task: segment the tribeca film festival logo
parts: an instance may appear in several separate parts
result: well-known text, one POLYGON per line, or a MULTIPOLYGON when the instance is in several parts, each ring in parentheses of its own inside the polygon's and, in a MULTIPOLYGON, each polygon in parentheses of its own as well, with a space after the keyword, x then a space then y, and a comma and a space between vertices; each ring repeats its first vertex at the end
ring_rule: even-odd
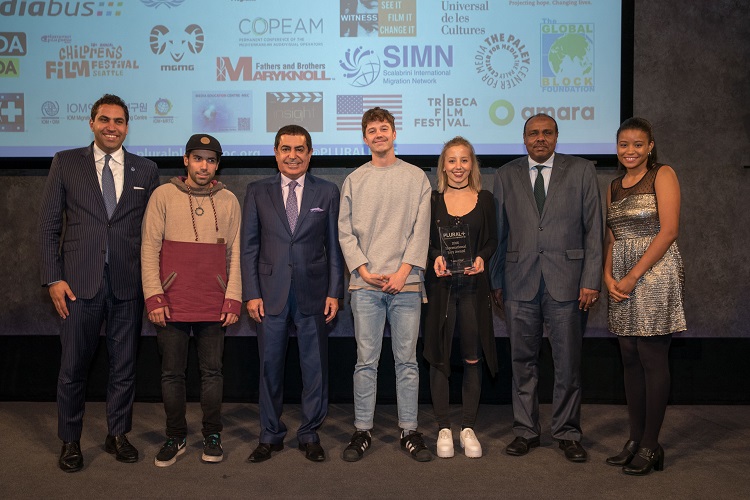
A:
POLYGON ((557 23, 553 20, 545 19, 541 27, 541 87, 544 92, 594 92, 594 23, 557 23))
POLYGON ((323 92, 266 92, 266 132, 274 132, 287 124, 296 124, 304 127, 311 132, 323 132, 323 92))
POLYGON ((140 0, 146 7, 152 7, 156 9, 162 6, 166 6, 167 8, 178 7, 186 0, 140 0))
MULTIPOLYGON (((521 110, 521 119, 525 121, 537 114, 545 114, 550 116, 558 121, 576 121, 578 120, 591 121, 595 120, 595 106, 563 106, 559 107, 547 106, 524 106, 521 110)), ((493 101, 489 109, 489 116, 491 121, 498 126, 507 126, 514 120, 516 113, 515 108, 511 102, 503 99, 493 101)))
POLYGON ((257 17, 252 19, 244 17, 239 23, 238 28, 240 35, 238 42, 239 47, 297 47, 301 46, 310 47, 323 47, 323 41, 309 39, 310 35, 324 35, 324 25, 323 18, 271 18, 257 17))
POLYGON ((448 96, 444 94, 437 97, 427 97, 427 106, 432 109, 432 115, 425 117, 415 117, 413 122, 414 127, 431 128, 440 128, 441 130, 467 128, 472 124, 469 118, 470 112, 478 107, 478 103, 474 97, 464 97, 448 96))
POLYGON ((0 132, 24 132, 25 121, 24 118, 24 93, 2 93, 0 96, 0 132))
POLYGON ((340 0, 340 37, 412 37, 416 36, 417 17, 416 0, 340 0))
POLYGON ((257 63, 253 66, 253 58, 249 56, 241 56, 233 63, 231 57, 219 56, 217 60, 217 81, 325 81, 330 79, 326 74, 326 68, 324 63, 304 63, 300 62, 292 63, 257 63))
POLYGON ((347 49, 343 60, 339 60, 339 65, 344 71, 343 77, 348 79, 351 86, 360 88, 368 86, 377 80, 379 76, 381 68, 380 60, 373 50, 364 48, 360 46, 355 49, 347 49))
POLYGON ((48 100, 43 103, 41 107, 42 116, 41 119, 41 124, 46 125, 55 125, 59 124, 60 120, 59 116, 58 116, 60 109, 59 105, 57 101, 50 101, 48 100))
POLYGON ((475 53, 474 61, 476 73, 481 76, 482 81, 491 88, 495 89, 506 90, 514 87, 521 83, 528 74, 530 66, 530 55, 522 41, 516 35, 504 33, 497 33, 486 37, 475 53))
POLYGON ((149 43, 151 51, 157 56, 161 55, 167 50, 175 64, 164 64, 160 66, 160 71, 194 71, 194 65, 190 64, 180 64, 186 53, 199 54, 203 49, 205 43, 205 39, 203 29, 197 24, 191 24, 181 31, 170 31, 165 25, 157 25, 153 27, 150 33, 149 43))
POLYGON ((123 49, 121 45, 91 43, 87 45, 69 45, 61 48, 58 52, 58 60, 46 61, 46 79, 70 79, 96 77, 122 77, 128 72, 139 69, 139 65, 136 59, 130 59, 124 58, 123 49))
POLYGON ((26 33, 20 32, 0 32, 0 78, 18 78, 20 69, 20 60, 18 56, 25 56, 27 52, 26 33))
POLYGON ((83 2, 71 1, 60 1, 52 0, 46 1, 8 0, 0 3, 0 15, 10 17, 19 16, 42 17, 56 17, 60 16, 71 17, 117 17, 122 15, 123 1, 87 1, 83 2))

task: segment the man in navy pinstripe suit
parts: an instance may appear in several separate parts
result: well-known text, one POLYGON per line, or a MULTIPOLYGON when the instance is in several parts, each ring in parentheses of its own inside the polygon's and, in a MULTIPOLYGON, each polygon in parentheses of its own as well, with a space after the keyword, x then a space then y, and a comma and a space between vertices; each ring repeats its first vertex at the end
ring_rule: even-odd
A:
POLYGON ((131 430, 135 375, 135 355, 142 324, 143 306, 140 265, 141 222, 150 195, 160 183, 156 163, 126 152, 122 146, 127 134, 129 114, 126 103, 119 97, 107 93, 92 106, 90 124, 95 141, 88 147, 58 152, 54 157, 46 184, 40 213, 41 283, 47 287, 57 312, 62 319, 60 333, 62 352, 57 392, 58 410, 58 436, 63 442, 59 465, 64 472, 76 472, 84 466, 80 447, 88 372, 98 344, 102 325, 106 323, 106 344, 109 355, 109 376, 106 405, 108 432, 104 448, 121 462, 132 463, 138 460, 138 451, 129 442, 125 434, 131 430))

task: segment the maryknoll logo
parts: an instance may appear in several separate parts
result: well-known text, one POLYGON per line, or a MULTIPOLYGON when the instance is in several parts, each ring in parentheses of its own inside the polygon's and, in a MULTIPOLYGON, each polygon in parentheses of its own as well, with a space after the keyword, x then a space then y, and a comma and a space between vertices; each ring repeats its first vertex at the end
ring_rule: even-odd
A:
POLYGON ((325 64, 309 63, 259 63, 253 64, 253 57, 240 56, 234 64, 230 57, 217 57, 217 81, 306 81, 331 80, 326 75, 325 64))
POLYGON ((46 1, 8 0, 0 3, 0 15, 9 17, 13 16, 54 17, 60 16, 73 17, 116 17, 122 14, 123 1, 60 1, 50 0, 46 1))
POLYGON ((594 23, 547 23, 541 25, 541 87, 544 92, 594 92, 594 23))

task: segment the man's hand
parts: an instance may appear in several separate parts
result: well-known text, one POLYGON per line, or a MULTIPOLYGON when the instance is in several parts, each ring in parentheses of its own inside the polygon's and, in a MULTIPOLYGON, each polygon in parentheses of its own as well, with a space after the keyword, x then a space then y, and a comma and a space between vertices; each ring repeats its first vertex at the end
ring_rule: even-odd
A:
POLYGON ((164 306, 155 309, 148 313, 148 319, 154 324, 158 326, 165 327, 167 319, 171 319, 170 311, 168 306, 164 306))
POLYGON ((585 288, 581 288, 579 296, 579 309, 584 311, 588 311, 588 309, 594 305, 598 299, 599 295, 599 291, 591 289, 585 288))
POLYGON ((499 310, 500 315, 502 319, 505 319, 505 314, 503 296, 502 289, 496 289, 492 291, 492 295, 493 299, 499 310))
POLYGON ((257 323, 261 323, 262 319, 265 315, 263 303, 263 298, 254 299, 248 300, 246 307, 250 317, 257 323))
POLYGON ((386 284, 387 280, 386 276, 382 275, 375 274, 371 274, 367 268, 366 264, 362 264, 357 270, 360 276, 367 283, 371 285, 379 288, 383 288, 386 284))
POLYGON ((413 267, 410 264, 402 263, 399 269, 394 274, 386 275, 384 277, 386 281, 381 290, 386 293, 393 294, 399 293, 403 288, 407 279, 413 267))
POLYGON ((339 308, 339 302, 337 298, 330 297, 326 297, 325 310, 324 308, 325 320, 326 323, 330 323, 335 317, 339 308))
POLYGON ((63 320, 69 316, 69 311, 67 307, 66 297, 72 301, 76 301, 76 298, 66 281, 62 280, 55 283, 49 286, 48 289, 50 295, 57 312, 63 320))
POLYGON ((238 320, 238 315, 234 313, 222 313, 220 317, 220 321, 222 321, 222 327, 226 327, 237 322, 238 320))

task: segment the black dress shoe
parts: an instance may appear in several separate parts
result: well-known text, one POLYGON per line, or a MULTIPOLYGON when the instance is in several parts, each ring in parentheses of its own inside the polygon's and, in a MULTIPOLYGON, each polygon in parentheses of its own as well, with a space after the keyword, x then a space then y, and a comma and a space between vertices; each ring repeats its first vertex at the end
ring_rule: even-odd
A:
POLYGON ((617 455, 606 459, 606 464, 614 466, 623 466, 627 465, 631 462, 638 450, 639 443, 632 440, 628 440, 623 448, 623 450, 617 455))
POLYGON ((652 469, 656 471, 662 471, 664 464, 664 453, 662 447, 657 445, 657 449, 653 450, 646 448, 639 448, 638 452, 631 462, 622 469, 625 474, 642 476, 648 474, 652 469))
POLYGON ((536 447, 540 446, 540 439, 538 436, 533 438, 528 439, 518 436, 506 447, 505 451, 508 455, 517 456, 521 456, 527 454, 530 449, 536 447))
POLYGON ((575 462, 585 462, 587 459, 587 453, 581 445, 579 441, 571 440, 559 440, 559 448, 564 450, 565 457, 570 461, 575 462))
POLYGON ((64 442, 62 448, 58 464, 61 470, 69 473, 78 471, 83 468, 83 457, 80 449, 80 445, 78 441, 72 442, 64 442))
POLYGON ((306 443, 299 443, 298 449, 305 452, 305 457, 309 460, 316 462, 321 462, 325 460, 325 453, 322 447, 319 442, 310 442, 306 443))
POLYGON ((260 443, 256 448, 251 454, 246 461, 253 463, 259 463, 267 460, 271 458, 271 452, 276 451, 282 451, 284 446, 283 443, 274 444, 264 443, 260 443))
POLYGON ((107 435, 105 442, 105 451, 110 454, 114 454, 117 461, 128 463, 135 463, 138 459, 138 451, 128 440, 126 434, 116 435, 118 436, 107 435))

